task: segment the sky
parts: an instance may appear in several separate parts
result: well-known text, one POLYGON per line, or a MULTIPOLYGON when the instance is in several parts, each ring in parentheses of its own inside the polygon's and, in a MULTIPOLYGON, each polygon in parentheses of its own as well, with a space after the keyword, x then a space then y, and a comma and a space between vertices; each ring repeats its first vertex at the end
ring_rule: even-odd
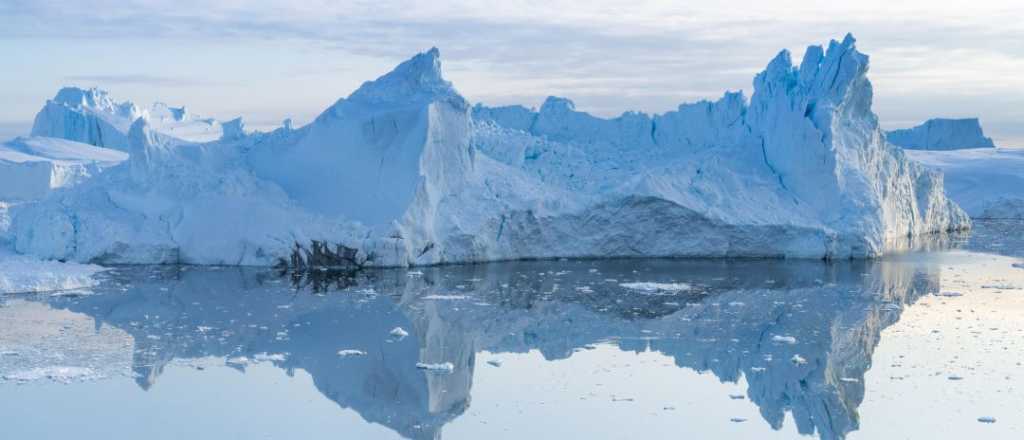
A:
POLYGON ((943 1, 859 0, 855 2, 768 0, 699 1, 446 1, 416 2, 392 1, 180 0, 169 2, 126 0, 66 1, 34 0, 0 0, 0 139, 27 133, 37 110, 64 85, 107 88, 115 98, 146 104, 156 101, 188 106, 191 112, 220 119, 243 116, 251 128, 272 128, 288 117, 305 124, 331 104, 415 54, 435 46, 440 49, 446 78, 470 101, 493 105, 520 104, 535 108, 549 95, 571 98, 578 109, 607 117, 631 110, 658 113, 674 109, 681 103, 720 97, 727 89, 752 93, 752 78, 782 49, 789 49, 798 60, 808 45, 822 45, 853 32, 859 49, 871 57, 869 76, 875 91, 874 109, 885 129, 913 126, 931 117, 980 117, 984 129, 999 145, 1024 146, 1024 2, 999 0, 943 1))

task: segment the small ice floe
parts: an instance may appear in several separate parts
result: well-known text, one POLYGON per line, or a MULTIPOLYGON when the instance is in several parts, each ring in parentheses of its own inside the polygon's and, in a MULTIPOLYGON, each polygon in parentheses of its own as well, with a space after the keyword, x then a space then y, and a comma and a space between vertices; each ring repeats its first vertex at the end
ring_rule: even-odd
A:
POLYGON ((454 365, 450 362, 438 363, 423 363, 421 362, 416 364, 416 368, 430 372, 444 374, 448 374, 452 373, 454 369, 454 365))
POLYGON ((807 360, 800 355, 798 354, 794 354, 790 361, 797 365, 802 365, 807 363, 807 360))
POLYGON ((488 364, 495 367, 501 367, 502 365, 502 361, 497 359, 491 359, 493 360, 488 360, 487 363, 488 364))
POLYGON ((467 295, 437 294, 429 294, 431 295, 426 295, 421 298, 427 300, 462 300, 467 298, 467 295))
POLYGON ((963 296, 963 294, 959 292, 953 291, 942 291, 944 292, 939 292, 935 294, 936 296, 949 297, 958 297, 963 296))
POLYGON ((688 291, 691 289, 691 285, 686 283, 667 283, 645 282, 631 282, 629 283, 620 283, 619 286, 628 289, 650 294, 674 294, 680 292, 688 291))
POLYGON ((734 418, 730 418, 730 422, 737 423, 742 423, 748 420, 746 418, 738 417, 732 417, 734 418))
POLYGON ((733 301, 727 304, 730 306, 733 307, 742 307, 746 305, 744 302, 737 301, 733 301))
POLYGON ((752 373, 753 372, 758 373, 766 371, 766 368, 762 367, 753 367, 750 369, 752 373))
POLYGON ((589 286, 580 286, 575 288, 576 291, 586 294, 593 293, 593 289, 589 286))
POLYGON ((840 381, 845 382, 852 383, 856 383, 860 382, 859 379, 855 378, 847 377, 844 377, 840 378, 840 381))
POLYGON ((996 419, 993 417, 987 416, 977 417, 977 421, 983 423, 991 424, 996 422, 996 419))
POLYGON ((795 337, 791 336, 773 335, 772 340, 774 342, 784 343, 789 344, 796 344, 797 341, 795 337))
POLYGON ((338 356, 342 357, 359 356, 365 356, 367 353, 364 351, 356 349, 344 349, 337 352, 338 356))
POLYGON ((402 328, 400 327, 396 327, 389 332, 390 336, 400 340, 408 336, 410 334, 402 328))
POLYGON ((407 272, 407 274, 408 277, 418 277, 423 276, 423 272, 421 271, 411 271, 407 272))
POLYGON ((275 361, 282 362, 286 360, 286 355, 281 353, 267 353, 265 352, 254 355, 254 360, 262 362, 267 361, 275 361))
POLYGON ((597 273, 598 271, 598 269, 594 268, 592 268, 587 271, 590 273, 597 273))

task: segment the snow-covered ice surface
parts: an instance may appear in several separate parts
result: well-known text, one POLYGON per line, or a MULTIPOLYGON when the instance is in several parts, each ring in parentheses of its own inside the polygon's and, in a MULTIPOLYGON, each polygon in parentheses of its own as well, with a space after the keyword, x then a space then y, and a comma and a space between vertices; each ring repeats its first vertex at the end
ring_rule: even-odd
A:
MULTIPOLYGON (((659 438, 682 431, 695 438, 795 438, 801 434, 824 438, 1014 438, 1024 426, 1018 410, 1024 403, 1018 386, 1024 329, 1024 271, 1014 267, 1022 258, 988 253, 992 240, 965 245, 974 250, 915 253, 877 260, 825 262, 805 260, 637 260, 537 261, 420 268, 416 277, 401 269, 369 270, 353 279, 317 285, 267 269, 154 266, 120 267, 88 296, 0 296, 0 413, 4 414, 4 434, 12 438, 96 437, 115 426, 124 438, 326 438, 330 437, 435 439, 532 438, 659 438), (691 287, 671 295, 654 295, 620 285, 629 283, 686 284, 691 287), (455 293, 466 298, 455 301, 430 299, 455 293), (927 416, 906 417, 907 407, 927 416), (936 292, 960 292, 961 296, 938 296, 936 292), (70 423, 40 423, 43 417, 70 423)), ((997 249, 1007 255, 1024 255, 1024 246, 1007 241, 997 249)), ((974 232, 984 234, 991 223, 982 221, 974 232)))
POLYGON ((982 148, 991 148, 996 147, 992 140, 984 135, 978 118, 952 119, 936 118, 914 127, 890 131, 886 133, 887 140, 891 143, 907 149, 928 150, 948 150, 982 148))
POLYGON ((681 105, 678 110, 654 116, 631 112, 609 120, 576 111, 570 100, 551 97, 538 112, 520 107, 472 107, 442 75, 439 50, 424 51, 329 107, 308 126, 248 134, 234 130, 217 142, 168 130, 167 118, 141 117, 127 125, 141 111, 128 104, 116 104, 100 91, 62 90, 40 115, 43 134, 93 142, 112 125, 124 137, 106 136, 102 145, 125 148, 132 158, 122 165, 39 203, 11 210, 16 250, 46 258, 103 263, 178 263, 238 265, 315 264, 312 248, 358 252, 354 259, 371 267, 558 257, 873 257, 919 245, 922 236, 970 226, 966 214, 944 196, 942 175, 923 168, 886 142, 871 107, 872 89, 867 77, 868 61, 850 36, 825 47, 811 46, 797 67, 784 50, 755 79, 750 102, 740 93, 727 93, 717 101, 681 105))
POLYGON ((38 137, 19 137, 4 143, 0 143, 0 201, 8 202, 37 200, 43 198, 53 190, 76 185, 103 171, 128 159, 128 155, 124 152, 90 145, 58 138, 38 137))
POLYGON ((958 204, 973 218, 1002 219, 1024 219, 1024 149, 1008 148, 988 148, 945 151, 906 151, 907 156, 929 168, 943 172, 945 176, 945 186, 948 197, 958 204))

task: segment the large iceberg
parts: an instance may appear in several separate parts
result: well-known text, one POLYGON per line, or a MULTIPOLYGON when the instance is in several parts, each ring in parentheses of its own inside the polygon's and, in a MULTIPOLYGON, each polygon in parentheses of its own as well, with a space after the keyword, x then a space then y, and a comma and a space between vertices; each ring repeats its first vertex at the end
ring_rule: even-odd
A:
POLYGON ((438 49, 421 53, 329 107, 309 125, 297 129, 287 126, 269 133, 237 134, 207 143, 183 142, 146 117, 137 118, 123 139, 131 158, 124 164, 87 182, 15 211, 12 226, 18 251, 43 257, 101 263, 285 264, 299 266, 348 262, 379 267, 558 257, 781 257, 836 258, 877 256, 916 244, 923 235, 970 227, 967 215, 944 195, 942 174, 925 169, 888 144, 871 109, 872 89, 867 77, 868 57, 856 50, 852 35, 827 47, 811 46, 798 67, 784 50, 756 77, 750 102, 740 93, 728 93, 717 101, 681 105, 678 110, 655 116, 632 112, 606 120, 576 110, 570 100, 550 97, 537 112, 520 107, 472 107, 443 77, 438 49))
POLYGON ((909 149, 930 150, 947 150, 971 148, 991 148, 996 147, 991 138, 985 137, 978 119, 974 118, 955 119, 933 118, 920 125, 905 129, 900 129, 887 132, 886 136, 889 142, 898 146, 909 149))
POLYGON ((54 98, 48 101, 36 116, 31 132, 32 136, 55 137, 113 149, 126 150, 128 146, 127 133, 131 124, 140 117, 147 119, 154 128, 166 135, 189 142, 207 142, 217 140, 224 136, 235 137, 242 126, 240 119, 231 121, 227 129, 216 119, 202 117, 190 113, 186 107, 174 107, 158 102, 144 109, 129 101, 117 102, 105 91, 97 88, 85 89, 74 87, 65 87, 60 90, 54 98))

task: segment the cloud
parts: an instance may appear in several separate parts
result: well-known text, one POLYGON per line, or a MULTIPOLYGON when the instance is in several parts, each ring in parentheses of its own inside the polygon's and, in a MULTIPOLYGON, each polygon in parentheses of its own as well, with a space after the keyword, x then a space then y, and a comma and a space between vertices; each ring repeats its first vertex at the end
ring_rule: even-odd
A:
MULTIPOLYGON (((1024 104, 1024 28, 1018 26, 1024 7, 1014 1, 988 0, 913 1, 865 0, 850 3, 806 0, 761 1, 733 0, 728 7, 688 2, 639 0, 634 2, 542 0, 415 2, 241 0, 160 2, 137 0, 99 0, 87 3, 42 0, 0 2, 0 39, 48 38, 152 41, 156 44, 287 41, 314 57, 353 57, 386 59, 390 65, 433 45, 441 48, 447 73, 471 99, 503 104, 525 99, 534 105, 550 93, 574 98, 581 108, 611 115, 631 108, 662 112, 684 101, 720 96, 725 89, 749 89, 753 75, 782 48, 791 48, 798 57, 808 44, 822 44, 853 31, 862 50, 872 55, 872 78, 876 85, 878 110, 884 118, 900 120, 923 119, 933 108, 928 101, 951 90, 978 100, 972 108, 1004 119, 1011 109, 984 110, 980 100, 997 93, 1010 96, 1015 104, 1024 104)), ((188 85, 153 75, 151 83, 184 87, 188 85)), ((145 84, 142 73, 133 80, 122 74, 121 83, 145 84)), ((323 71, 299 72, 315 76, 323 71)), ((210 65, 211 76, 219 69, 210 65)))

